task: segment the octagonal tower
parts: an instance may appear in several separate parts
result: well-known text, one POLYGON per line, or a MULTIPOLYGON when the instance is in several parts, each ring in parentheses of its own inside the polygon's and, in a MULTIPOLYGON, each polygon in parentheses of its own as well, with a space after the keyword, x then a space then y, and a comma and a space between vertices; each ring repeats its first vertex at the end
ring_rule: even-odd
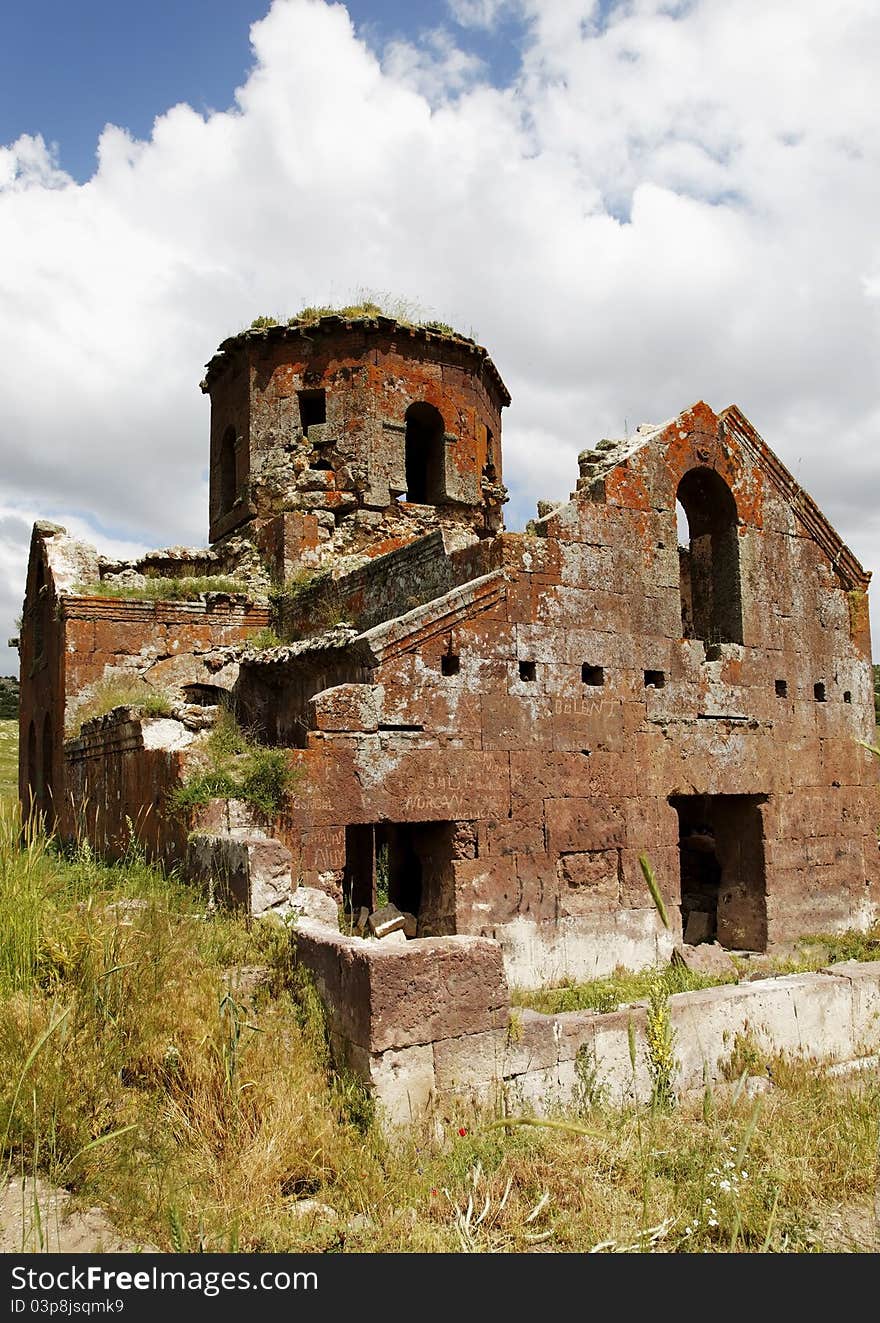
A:
POLYGON ((242 531, 255 539, 280 575, 380 554, 440 528, 453 546, 499 532, 506 493, 501 477, 501 409, 510 403, 510 395, 485 349, 465 337, 406 324, 384 316, 353 318, 327 314, 318 320, 247 331, 225 341, 208 365, 202 388, 211 398, 210 539, 213 544, 242 531))

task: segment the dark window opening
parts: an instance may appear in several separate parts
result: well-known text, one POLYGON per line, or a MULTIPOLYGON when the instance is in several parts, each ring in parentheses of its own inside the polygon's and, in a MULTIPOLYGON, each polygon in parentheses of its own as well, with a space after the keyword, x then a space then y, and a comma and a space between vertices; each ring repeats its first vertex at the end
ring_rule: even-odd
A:
POLYGON ((484 475, 488 481, 495 481, 497 477, 497 470, 495 460, 494 436, 491 428, 486 427, 486 460, 484 468, 484 475))
POLYGON ((326 421, 326 395, 324 389, 304 390, 298 393, 301 427, 303 432, 307 434, 310 427, 314 425, 323 425, 326 421))
POLYGON ((536 681, 536 663, 533 661, 519 661, 519 678, 524 681, 531 682, 536 681))
POLYGON ((320 471, 332 471, 333 466, 329 460, 322 458, 321 458, 310 461, 310 466, 313 470, 320 471))
POLYGON ((40 773, 37 757, 37 739, 35 725, 33 719, 29 724, 27 740, 27 759, 26 774, 28 803, 24 806, 29 817, 38 810, 38 802, 41 794, 40 773))
POLYGON ((682 628, 683 637, 700 639, 711 645, 743 642, 738 520, 735 500, 727 484, 714 470, 699 466, 685 474, 678 487, 677 501, 687 527, 685 534, 679 519, 679 537, 688 541, 679 548, 679 570, 682 628))
POLYGON ((787 686, 787 681, 784 679, 777 679, 775 682, 775 693, 777 697, 786 698, 788 693, 787 686))
POLYGON ((581 675, 582 683, 591 686, 604 686, 604 669, 600 666, 593 666, 583 662, 581 670, 581 675))
POLYGON ((42 786, 41 805, 45 818, 45 825, 47 830, 51 830, 54 823, 53 792, 54 788, 54 744, 52 727, 50 715, 46 713, 43 724, 42 757, 42 786))
POLYGON ((767 935, 764 835, 761 807, 763 796, 717 795, 671 796, 669 803, 678 811, 679 827, 680 903, 684 942, 690 945, 716 942, 729 949, 759 951, 766 949, 767 935))
POLYGON ((813 687, 814 699, 817 702, 824 703, 826 700, 826 688, 824 682, 816 682, 813 687))
POLYGON ((220 514, 224 515, 233 509, 238 492, 236 444, 236 433, 234 427, 228 426, 224 433, 220 444, 219 470, 220 514))
POLYGON ((228 697, 228 691, 221 687, 203 683, 195 683, 183 686, 182 692, 187 703, 199 706, 212 706, 221 704, 228 697))
POLYGON ((425 504, 439 504, 445 499, 445 429, 442 415, 435 407, 424 402, 411 404, 405 415, 405 458, 406 502, 425 504))
POLYGON ((417 918, 419 936, 446 935, 456 932, 454 859, 461 856, 462 842, 470 825, 453 822, 399 823, 378 823, 346 827, 346 861, 343 888, 345 909, 355 921, 363 907, 371 912, 388 903, 417 918))
POLYGON ((844 691, 843 696, 843 702, 846 704, 852 704, 852 696, 851 691, 844 691))
POLYGON ((460 657, 456 654, 448 653, 441 656, 441 673, 445 676, 453 676, 459 673, 460 669, 460 657))
POLYGON ((665 687, 665 673, 661 670, 644 670, 644 687, 649 688, 661 689, 665 687))

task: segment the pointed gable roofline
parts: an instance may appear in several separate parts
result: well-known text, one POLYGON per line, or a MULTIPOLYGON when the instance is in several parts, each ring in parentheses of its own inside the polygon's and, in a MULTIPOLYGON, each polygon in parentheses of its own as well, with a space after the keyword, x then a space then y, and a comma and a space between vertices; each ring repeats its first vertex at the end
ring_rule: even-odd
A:
POLYGON ((798 482, 766 443, 737 405, 730 405, 717 416, 725 429, 756 462, 782 495, 810 535, 828 556, 834 571, 848 590, 857 589, 866 590, 871 578, 871 572, 866 570, 844 542, 813 499, 798 482))

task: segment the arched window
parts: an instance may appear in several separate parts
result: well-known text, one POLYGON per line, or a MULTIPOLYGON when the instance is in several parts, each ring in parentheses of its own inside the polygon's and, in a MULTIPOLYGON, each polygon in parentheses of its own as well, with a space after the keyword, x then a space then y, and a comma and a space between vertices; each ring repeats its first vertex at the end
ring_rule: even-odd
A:
POLYGON ((27 763, 26 767, 28 802, 23 805, 25 815, 29 816, 37 811, 40 794, 40 770, 37 759, 37 741, 35 724, 33 720, 29 724, 27 740, 27 763))
POLYGON ((54 823, 54 813, 53 796, 54 782, 53 767, 54 745, 52 727, 50 715, 46 713, 43 724, 42 757, 42 806, 46 821, 47 831, 54 823))
POLYGON ((698 466, 686 473, 679 484, 677 499, 683 511, 687 527, 687 544, 680 548, 680 577, 683 636, 701 639, 710 644, 743 642, 741 585, 739 555, 738 518, 735 500, 725 481, 713 470, 698 466))
POLYGON ((232 509, 236 499, 238 486, 237 477, 236 448, 236 434, 234 426, 229 426, 225 431, 221 441, 219 459, 220 514, 224 515, 232 509))
POLYGON ((419 401, 408 408, 405 415, 405 452, 406 498, 408 502, 427 504, 440 504, 445 497, 444 421, 439 411, 433 405, 419 401))

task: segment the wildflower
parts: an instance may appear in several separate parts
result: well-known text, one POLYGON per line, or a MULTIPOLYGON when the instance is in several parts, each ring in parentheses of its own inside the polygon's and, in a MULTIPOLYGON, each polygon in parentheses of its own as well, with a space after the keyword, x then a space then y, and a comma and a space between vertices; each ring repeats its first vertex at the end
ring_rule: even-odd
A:
POLYGON ((468 1132, 466 1127, 461 1127, 457 1130, 460 1137, 467 1137, 468 1132))

